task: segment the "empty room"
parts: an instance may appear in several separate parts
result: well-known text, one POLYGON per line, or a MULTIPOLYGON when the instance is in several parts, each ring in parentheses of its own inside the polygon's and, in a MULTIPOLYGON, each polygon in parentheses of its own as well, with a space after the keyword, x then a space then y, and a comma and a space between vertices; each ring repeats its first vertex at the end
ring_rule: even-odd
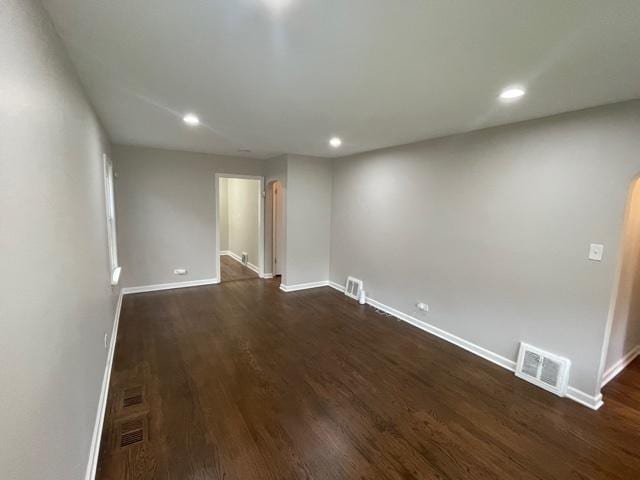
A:
POLYGON ((36 0, 0 0, 0 348, 0 478, 4 480, 330 480, 363 479, 638 480, 640 473, 640 1, 636 0, 36 0))

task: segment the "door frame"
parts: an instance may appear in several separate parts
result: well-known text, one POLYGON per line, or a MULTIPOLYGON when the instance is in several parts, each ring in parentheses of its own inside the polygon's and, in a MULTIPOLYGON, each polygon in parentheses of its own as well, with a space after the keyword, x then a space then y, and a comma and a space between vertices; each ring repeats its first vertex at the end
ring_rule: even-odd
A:
POLYGON ((215 253, 216 275, 216 283, 221 283, 220 242, 220 182, 221 178, 228 178, 257 180, 261 183, 258 195, 258 261, 259 277, 264 279, 264 199, 265 195, 264 188, 264 176, 238 174, 216 173, 214 190, 215 194, 215 220, 216 232, 215 253))
POLYGON ((271 212, 271 268, 273 277, 283 275, 282 263, 284 255, 280 255, 280 250, 283 246, 283 233, 280 228, 284 229, 284 189, 280 180, 274 180, 268 184, 271 190, 271 194, 270 198, 272 211, 271 212), (276 264, 276 258, 278 261, 276 264))

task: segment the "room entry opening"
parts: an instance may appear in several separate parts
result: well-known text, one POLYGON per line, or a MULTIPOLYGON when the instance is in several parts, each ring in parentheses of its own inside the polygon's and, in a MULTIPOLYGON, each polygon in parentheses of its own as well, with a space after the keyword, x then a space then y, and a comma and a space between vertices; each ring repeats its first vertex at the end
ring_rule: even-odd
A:
POLYGON ((223 282, 258 279, 264 277, 264 245, 263 218, 264 214, 263 203, 263 177, 227 175, 217 175, 216 185, 217 189, 217 235, 216 256, 218 275, 218 281, 223 282))

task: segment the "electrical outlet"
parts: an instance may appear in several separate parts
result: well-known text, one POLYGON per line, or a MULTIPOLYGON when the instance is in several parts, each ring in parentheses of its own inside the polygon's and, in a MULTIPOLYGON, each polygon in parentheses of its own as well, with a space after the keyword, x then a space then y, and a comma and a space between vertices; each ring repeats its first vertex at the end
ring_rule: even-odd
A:
POLYGON ((591 244, 589 250, 589 254, 588 256, 589 260, 600 262, 603 258, 604 249, 604 245, 600 244, 591 244))
POLYGON ((188 273, 187 269, 175 269, 174 272, 175 275, 186 275, 188 273))
POLYGON ((425 303, 420 302, 416 304, 417 309, 424 312, 429 312, 429 305, 425 303))
POLYGON ((104 346, 106 350, 108 347, 108 333, 104 333, 104 346))

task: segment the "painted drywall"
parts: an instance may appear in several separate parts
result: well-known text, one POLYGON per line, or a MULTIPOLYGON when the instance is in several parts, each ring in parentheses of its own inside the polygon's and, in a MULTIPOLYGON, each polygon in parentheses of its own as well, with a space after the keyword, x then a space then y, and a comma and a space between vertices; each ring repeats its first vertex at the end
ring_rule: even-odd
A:
POLYGON ((613 366, 640 344, 640 181, 635 181, 631 189, 625 224, 622 251, 621 271, 610 335, 605 371, 613 366))
POLYGON ((248 255, 248 262, 254 266, 259 267, 259 198, 261 184, 259 180, 221 177, 221 187, 220 204, 220 218, 221 244, 223 246, 223 237, 227 238, 227 247, 220 250, 228 250, 240 257, 245 251, 248 255), (226 207, 226 212, 222 212, 226 207))
POLYGON ((3 254, 0 284, 0 316, 2 327, 0 338, 0 421, 3 439, 0 449, 0 477, 7 480, 82 479, 85 475, 107 356, 103 336, 112 331, 117 291, 111 289, 106 229, 103 154, 109 151, 108 142, 87 100, 48 17, 39 2, 31 0, 1 0, 0 5, 0 211, 0 250, 3 254))
POLYGON ((215 249, 216 245, 215 216, 215 173, 257 175, 262 175, 263 164, 260 160, 118 145, 113 147, 113 156, 118 177, 116 181, 120 255, 123 268, 123 286, 129 287, 211 279, 216 277, 215 249), (187 275, 179 276, 172 273, 177 267, 189 270, 187 275))
POLYGON ((275 151, 321 156, 338 156, 471 129, 529 119, 639 96, 640 63, 637 56, 640 39, 638 0, 191 0, 44 0, 59 25, 94 99, 118 142, 232 155, 239 148, 251 148, 256 156, 275 151), (189 134, 179 129, 169 109, 180 109, 192 106, 212 128, 189 134), (514 108, 502 108, 494 101, 501 88, 513 82, 525 82, 530 94, 514 108), (337 132, 346 140, 340 150, 329 149, 325 140, 337 132))
POLYGON ((331 224, 332 160, 296 155, 287 155, 287 184, 285 196, 286 208, 286 279, 283 283, 288 286, 325 281, 329 279, 330 232, 331 224))
POLYGON ((331 280, 343 285, 347 274, 363 279, 366 291, 373 298, 514 361, 520 340, 572 359, 570 385, 591 395, 598 393, 600 360, 614 281, 628 189, 640 166, 640 102, 635 101, 342 158, 334 160, 333 203, 331 238, 331 280), (604 243, 605 253, 602 263, 587 260, 589 243, 604 243), (429 314, 418 314, 415 305, 420 300, 431 306, 429 314))
POLYGON ((220 189, 219 199, 220 203, 219 216, 219 223, 220 233, 219 237, 220 241, 220 251, 228 251, 229 247, 229 230, 228 207, 228 182, 226 178, 222 176, 219 187, 220 189))

